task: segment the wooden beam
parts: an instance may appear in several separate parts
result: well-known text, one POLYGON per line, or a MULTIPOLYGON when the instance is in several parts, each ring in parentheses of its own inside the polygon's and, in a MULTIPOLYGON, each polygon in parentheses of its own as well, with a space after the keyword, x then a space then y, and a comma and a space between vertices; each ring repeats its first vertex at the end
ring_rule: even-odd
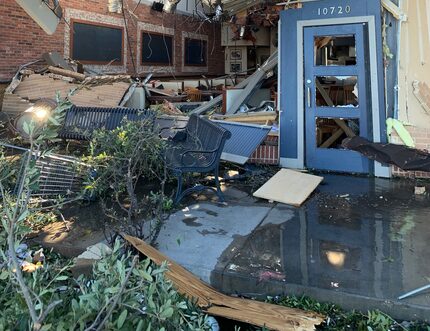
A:
POLYGON ((329 148, 335 141, 341 137, 344 132, 340 127, 339 129, 334 132, 331 137, 327 139, 324 143, 319 146, 319 148, 329 148))
POLYGON ((151 259, 155 264, 160 265, 167 260, 168 266, 168 270, 165 274, 167 278, 171 280, 179 292, 188 297, 197 300, 197 304, 206 312, 211 315, 220 316, 273 330, 286 331, 300 331, 315 330, 315 325, 319 325, 324 321, 324 317, 316 313, 245 299, 231 297, 223 294, 217 291, 199 279, 194 275, 146 243, 139 239, 122 233, 123 238, 141 253, 151 259))
MULTIPOLYGON (((330 107, 334 107, 334 104, 330 97, 321 84, 317 79, 316 81, 316 87, 325 101, 328 106, 330 107)), ((346 133, 348 137, 353 137, 357 135, 352 131, 352 129, 348 127, 344 120, 339 119, 337 118, 333 118, 333 119, 340 128, 346 133)))
MULTIPOLYGON (((231 108, 236 107, 235 111, 242 105, 243 101, 249 95, 244 95, 250 90, 258 83, 259 83, 261 79, 265 77, 265 75, 277 65, 278 61, 278 51, 275 51, 263 65, 250 76, 235 86, 235 88, 245 88, 243 95, 241 93, 241 101, 237 101, 231 108), (252 84, 252 86, 248 87, 249 84, 252 84), (241 103, 238 105, 236 104, 241 103)), ((221 94, 213 99, 199 107, 191 111, 190 114, 194 114, 202 115, 206 113, 221 103, 223 98, 221 94)))
POLYGON ((82 81, 86 79, 86 75, 82 74, 72 71, 60 68, 55 67, 53 66, 49 66, 47 70, 55 74, 61 75, 67 77, 73 78, 79 81, 82 81))

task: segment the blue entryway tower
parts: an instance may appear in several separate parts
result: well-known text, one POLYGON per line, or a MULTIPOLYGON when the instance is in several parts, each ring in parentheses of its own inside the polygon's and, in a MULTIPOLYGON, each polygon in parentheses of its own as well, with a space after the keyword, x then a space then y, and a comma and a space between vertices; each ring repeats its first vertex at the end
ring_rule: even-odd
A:
POLYGON ((365 158, 356 152, 343 149, 341 143, 343 139, 357 135, 364 137, 373 142, 386 142, 386 116, 384 96, 384 78, 381 21, 381 5, 379 0, 321 0, 304 3, 300 9, 289 9, 281 13, 279 46, 280 52, 279 56, 280 130, 280 158, 282 166, 301 169, 305 168, 368 174, 389 177, 389 168, 365 158))

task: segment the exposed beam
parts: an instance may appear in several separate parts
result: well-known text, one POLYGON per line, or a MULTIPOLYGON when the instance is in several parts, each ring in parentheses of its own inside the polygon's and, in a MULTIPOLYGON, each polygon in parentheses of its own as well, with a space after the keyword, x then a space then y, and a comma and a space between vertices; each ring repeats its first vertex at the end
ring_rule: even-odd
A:
MULTIPOLYGON (((326 91, 318 80, 316 80, 316 87, 325 101, 328 106, 330 107, 334 107, 334 104, 326 91)), ((332 118, 341 129, 346 133, 348 137, 353 137, 357 135, 352 131, 352 129, 348 127, 344 120, 336 118, 332 118)))
MULTIPOLYGON (((257 76, 258 76, 260 80, 263 76, 264 77, 263 73, 265 74, 276 66, 278 62, 278 51, 275 51, 263 65, 255 72, 250 76, 243 81, 234 87, 239 89, 244 88, 251 82, 256 82, 257 76)), ((222 103, 223 98, 221 94, 210 101, 198 107, 191 112, 196 114, 201 115, 206 113, 215 107, 222 103)), ((237 107, 240 107, 243 102, 242 103, 237 107)), ((231 105, 234 106, 236 105, 231 105)))

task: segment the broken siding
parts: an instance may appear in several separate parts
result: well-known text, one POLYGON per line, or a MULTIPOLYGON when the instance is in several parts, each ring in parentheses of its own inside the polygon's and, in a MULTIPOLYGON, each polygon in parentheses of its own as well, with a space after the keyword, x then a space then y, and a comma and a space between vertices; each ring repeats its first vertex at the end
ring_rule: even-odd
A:
MULTIPOLYGON (((44 98, 54 99, 55 100, 57 93, 63 98, 67 97, 71 90, 78 89, 80 85, 71 83, 62 79, 55 79, 47 75, 34 74, 23 78, 22 82, 18 85, 13 94, 5 94, 3 102, 2 111, 9 113, 21 113, 30 107, 34 101, 44 98)), ((70 97, 71 102, 77 106, 98 107, 114 107, 118 105, 130 85, 129 83, 123 82, 115 82, 111 84, 105 84, 97 86, 85 87, 75 91, 70 97)))
POLYGON ((430 0, 417 0, 415 1, 403 1, 403 10, 407 16, 407 21, 402 23, 401 38, 401 44, 399 76, 399 120, 404 121, 418 127, 423 128, 430 129, 430 114, 420 105, 420 101, 415 97, 413 85, 415 80, 430 86, 430 15, 430 0))
MULTIPOLYGON (((401 1, 402 5, 401 9, 408 19, 401 23, 400 46, 400 53, 398 75, 398 108, 393 110, 395 114, 397 110, 398 119, 403 122, 410 124, 406 128, 412 137, 417 149, 430 151, 430 114, 426 106, 430 104, 430 94, 428 93, 430 84, 430 0, 417 0, 415 1, 401 1)), ((419 171, 404 171, 396 167, 392 167, 393 176, 407 177, 412 178, 430 178, 430 173, 419 171)), ((397 144, 404 144, 395 131, 390 138, 391 142, 397 144)), ((389 85, 388 89, 396 87, 389 85)))

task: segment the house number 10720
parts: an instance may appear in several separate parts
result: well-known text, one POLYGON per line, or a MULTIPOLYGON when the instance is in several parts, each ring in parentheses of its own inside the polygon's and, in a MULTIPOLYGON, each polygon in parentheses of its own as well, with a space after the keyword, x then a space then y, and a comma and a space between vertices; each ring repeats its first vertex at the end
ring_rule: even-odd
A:
POLYGON ((345 6, 334 6, 318 8, 318 15, 321 16, 336 15, 347 14, 351 12, 351 6, 347 5, 345 6))

